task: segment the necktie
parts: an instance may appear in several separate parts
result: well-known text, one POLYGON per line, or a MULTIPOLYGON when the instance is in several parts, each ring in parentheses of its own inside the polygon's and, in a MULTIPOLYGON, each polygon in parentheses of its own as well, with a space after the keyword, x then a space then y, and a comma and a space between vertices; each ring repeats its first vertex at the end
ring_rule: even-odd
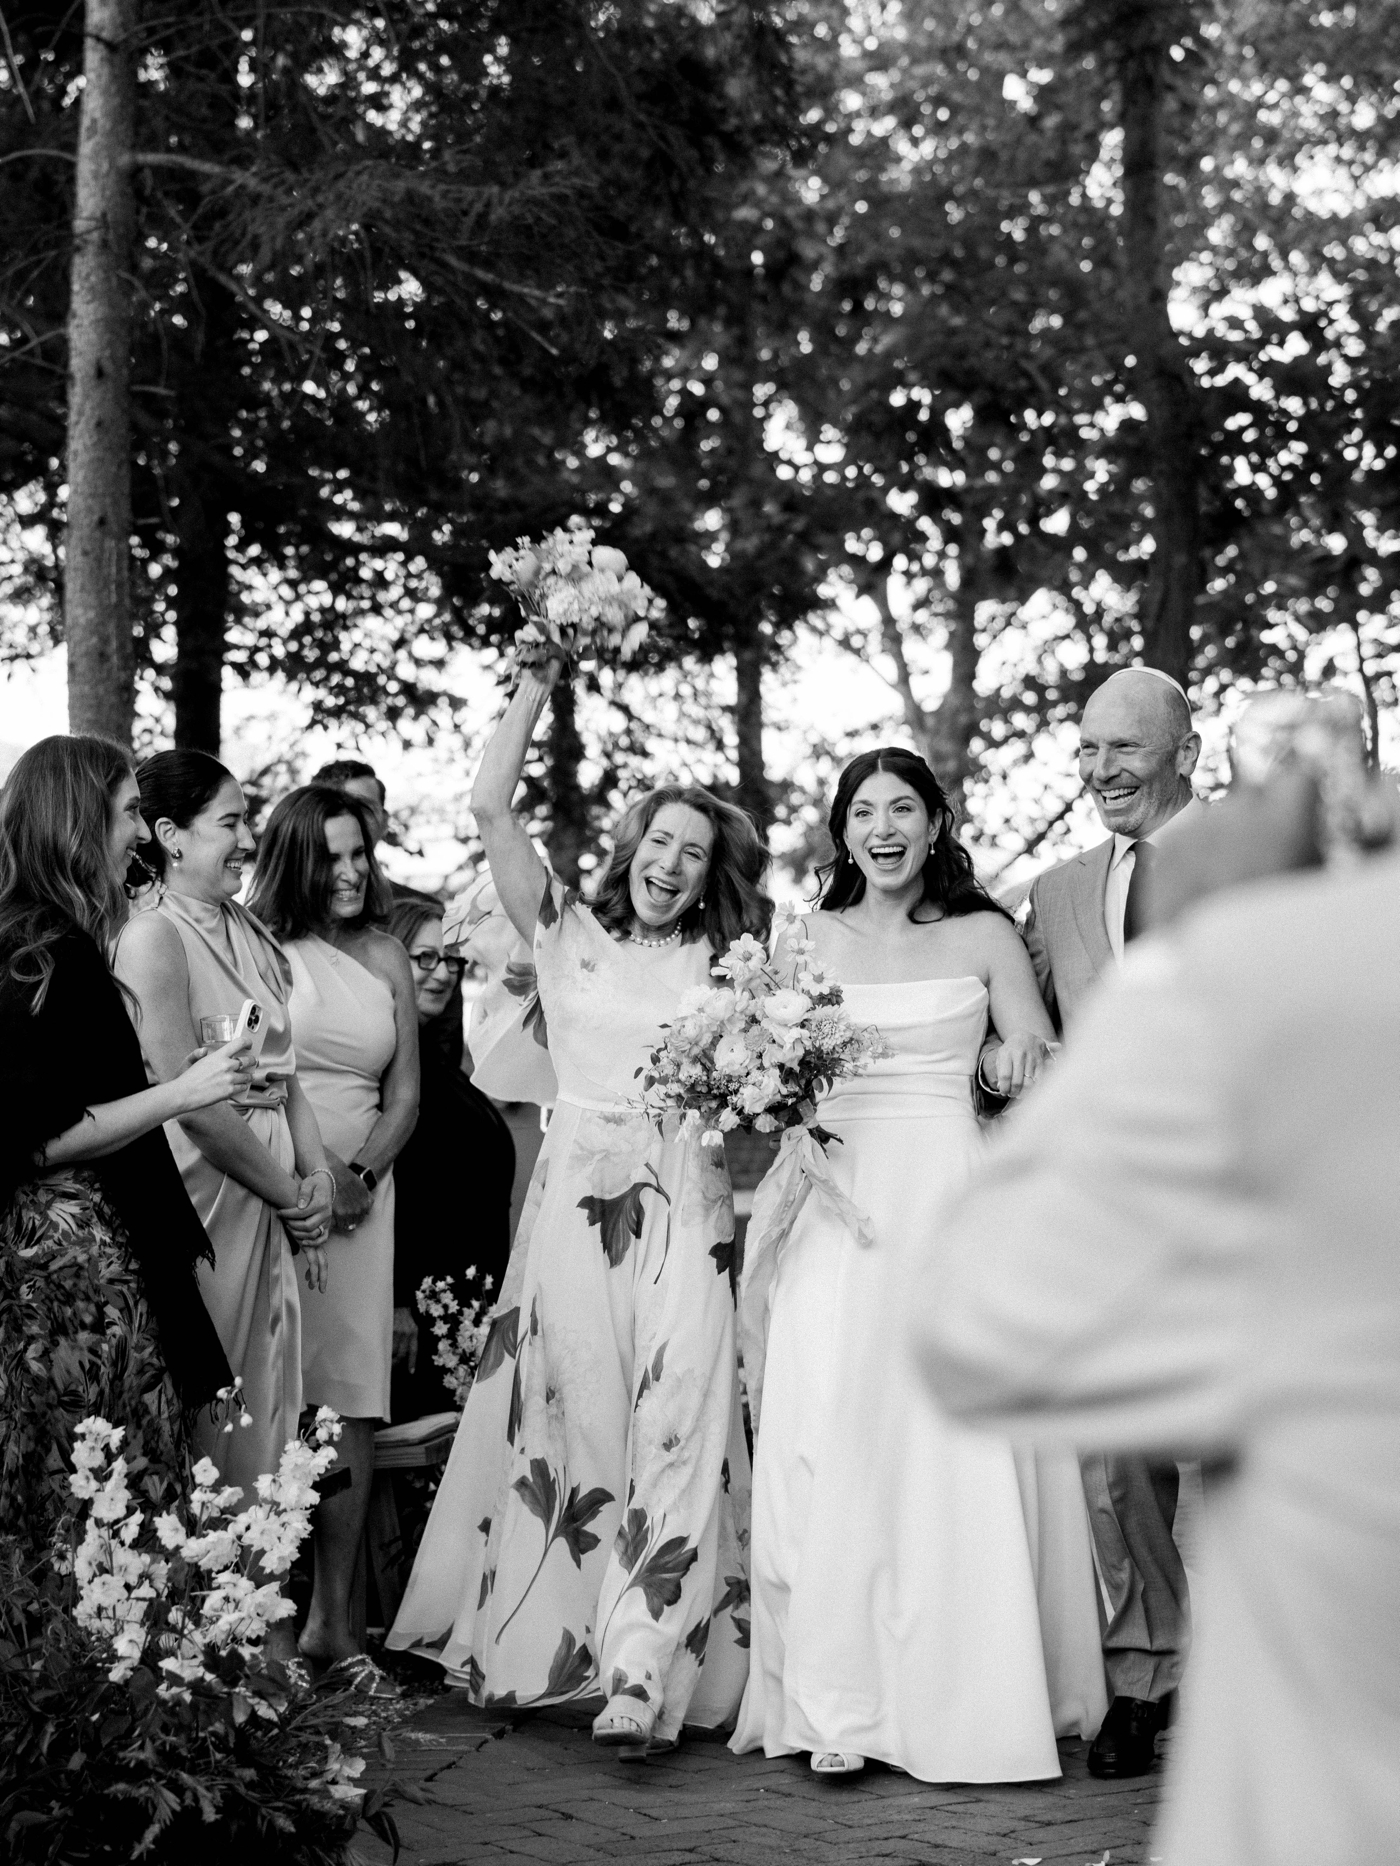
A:
POLYGON ((1147 907, 1151 889, 1151 877, 1157 854, 1155 847, 1146 840, 1140 839, 1133 843, 1134 864, 1126 894, 1123 931, 1123 939, 1125 945, 1147 929, 1147 907))

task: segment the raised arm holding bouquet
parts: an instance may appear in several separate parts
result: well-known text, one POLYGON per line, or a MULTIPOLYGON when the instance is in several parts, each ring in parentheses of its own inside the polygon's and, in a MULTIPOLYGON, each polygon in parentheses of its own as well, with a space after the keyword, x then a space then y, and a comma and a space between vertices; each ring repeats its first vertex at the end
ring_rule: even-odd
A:
POLYGON ((636 1077, 686 994, 709 985, 715 960, 743 932, 764 936, 771 909, 761 885, 767 857, 748 817, 695 786, 666 786, 630 801, 589 902, 549 875, 511 807, 535 728, 569 652, 581 651, 577 633, 536 668, 527 665, 481 763, 472 803, 499 900, 532 953, 559 1094, 453 1450, 389 1645, 423 1650, 483 1706, 533 1706, 604 1693, 594 1738, 634 1756, 674 1746, 683 1719, 713 1726, 733 1715, 745 1678, 748 1458, 739 1403, 732 1300, 733 1210, 723 1153, 689 1132, 667 1138, 635 1103, 636 1077))

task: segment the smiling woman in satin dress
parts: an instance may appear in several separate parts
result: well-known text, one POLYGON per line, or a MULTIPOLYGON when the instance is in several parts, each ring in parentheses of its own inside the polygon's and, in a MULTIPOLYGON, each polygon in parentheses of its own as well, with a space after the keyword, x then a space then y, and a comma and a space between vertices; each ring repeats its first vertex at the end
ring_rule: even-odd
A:
POLYGON ((419 1092, 418 1021, 413 980, 404 948, 377 924, 388 912, 388 890, 374 857, 372 830, 361 801, 331 787, 311 785, 290 793, 272 812, 259 850, 252 905, 284 944, 292 970, 291 1025, 301 1079, 323 1136, 336 1187, 328 1285, 303 1301, 302 1366, 306 1407, 332 1406, 343 1418, 339 1465, 351 1473, 351 1486, 322 1500, 314 1521, 314 1594, 298 1648, 313 1665, 335 1667, 366 1695, 392 1696, 396 1690, 360 1650, 350 1627, 350 1593, 369 1503, 376 1426, 389 1420, 393 1321, 394 1161, 416 1124, 419 1092))

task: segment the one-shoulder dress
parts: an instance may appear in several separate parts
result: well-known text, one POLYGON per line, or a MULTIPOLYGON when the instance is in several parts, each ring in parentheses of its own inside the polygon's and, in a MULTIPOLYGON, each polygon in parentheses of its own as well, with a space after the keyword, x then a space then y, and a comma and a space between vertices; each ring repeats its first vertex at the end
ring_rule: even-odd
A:
POLYGON ((577 897, 552 883, 542 908, 535 949, 538 995, 561 1093, 531 1183, 502 1296, 389 1645, 435 1657, 476 1702, 493 1707, 540 1705, 591 1696, 635 1695, 656 1709, 658 1738, 675 1736, 683 1721, 713 1726, 733 1715, 743 1688, 748 1630, 746 1556, 749 1467, 735 1365, 733 1204, 723 1154, 691 1137, 667 1139, 629 1104, 638 1091, 636 1075, 686 990, 709 979, 710 950, 689 942, 652 949, 612 940, 577 897))
POLYGON ((1058 1776, 1057 1735, 1094 1735, 1107 1707, 1089 1523, 1074 1454, 1028 1454, 948 1420, 917 1371, 904 1331, 914 1274, 938 1232, 940 1206, 970 1175, 984 1142, 972 1105, 972 1076, 988 1021, 988 992, 977 977, 843 987, 852 1017, 878 1025, 890 1054, 822 1100, 817 1118, 840 1139, 828 1152, 837 1185, 869 1221, 874 1240, 862 1245, 825 1201, 810 1195, 780 1251, 768 1305, 767 1346, 756 1447, 752 1556, 753 1634, 747 1690, 731 1747, 768 1753, 837 1750, 882 1760, 927 1781, 1012 1781, 1058 1776))
MULTIPOLYGON (((381 1082, 393 1059, 397 1040, 393 995, 388 985, 345 951, 313 934, 287 943, 293 978, 290 1007, 298 1058, 298 1079, 316 1117, 323 1143, 347 1163, 354 1161, 381 1114, 381 1082)), ((302 1368, 306 1406, 332 1405, 343 1417, 390 1420, 395 1187, 392 1168, 380 1175, 369 1208, 352 1233, 334 1231, 329 1239, 327 1288, 302 1295, 302 1368)))

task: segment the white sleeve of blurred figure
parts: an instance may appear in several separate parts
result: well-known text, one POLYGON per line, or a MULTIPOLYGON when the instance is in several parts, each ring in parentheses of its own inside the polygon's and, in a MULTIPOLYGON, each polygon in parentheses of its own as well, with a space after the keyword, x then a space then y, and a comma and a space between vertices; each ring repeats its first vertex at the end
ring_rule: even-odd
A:
POLYGON ((1012 1118, 930 1251, 914 1304, 915 1349, 943 1404, 962 1418, 1016 1439, 1068 1443, 1084 1450, 1224 1451, 1234 1442, 1251 1371, 1245 1294, 1261 1218, 1244 1177, 1236 1123, 1244 1116, 1219 1005, 1189 983, 1173 945, 1156 940, 1141 943, 1083 1019, 1052 1077, 1012 1118))

